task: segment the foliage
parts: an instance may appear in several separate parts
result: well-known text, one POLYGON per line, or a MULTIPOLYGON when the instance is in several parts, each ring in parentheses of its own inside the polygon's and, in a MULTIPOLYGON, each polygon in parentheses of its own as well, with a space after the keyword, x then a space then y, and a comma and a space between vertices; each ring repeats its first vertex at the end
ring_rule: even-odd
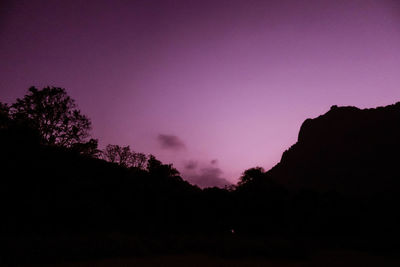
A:
POLYGON ((156 159, 157 158, 153 155, 150 155, 147 164, 147 170, 151 173, 157 174, 162 176, 171 177, 177 176, 179 175, 179 171, 172 166, 172 164, 162 164, 162 162, 156 159))
POLYGON ((131 150, 129 146, 125 146, 113 145, 110 144, 106 146, 106 147, 102 152, 102 158, 108 161, 113 163, 117 163, 122 166, 127 167, 133 167, 141 169, 143 169, 145 165, 147 158, 145 154, 141 153, 137 153, 131 150))
POLYGON ((265 170, 261 167, 253 167, 255 168, 246 169, 248 170, 244 171, 242 175, 239 179, 238 186, 243 186, 243 185, 252 183, 262 179, 265 178, 265 170))
POLYGON ((101 152, 98 148, 98 140, 96 139, 91 139, 87 142, 81 143, 74 143, 71 147, 72 150, 81 154, 82 154, 93 157, 98 157, 98 156, 101 152))
MULTIPOLYGON (((54 145, 69 148, 81 143, 85 143, 85 139, 89 136, 89 132, 91 128, 91 121, 77 109, 75 102, 66 92, 64 88, 54 87, 46 87, 41 90, 31 87, 26 95, 11 106, 10 112, 14 120, 21 120, 38 130, 41 135, 43 143, 49 145, 54 145)), ((94 145, 94 140, 89 143, 94 145)))

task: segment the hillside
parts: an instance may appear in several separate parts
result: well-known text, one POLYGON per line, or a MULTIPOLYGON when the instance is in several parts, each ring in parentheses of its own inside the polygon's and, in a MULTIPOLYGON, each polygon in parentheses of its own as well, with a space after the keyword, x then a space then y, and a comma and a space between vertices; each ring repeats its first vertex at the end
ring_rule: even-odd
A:
POLYGON ((399 199, 400 103, 391 106, 363 110, 353 107, 333 107, 326 114, 305 121, 300 130, 298 142, 283 154, 281 162, 268 172, 259 167, 246 170, 235 187, 201 189, 183 180, 171 164, 163 164, 152 156, 147 159, 146 167, 128 167, 65 147, 44 143, 38 130, 29 126, 26 120, 10 119, 6 112, 0 115, 0 207, 4 219, 0 223, 0 263, 34 263, 57 262, 118 257, 134 257, 200 253, 206 255, 231 258, 303 259, 323 249, 361 250, 370 253, 385 252, 385 256, 397 253, 400 234, 398 212, 399 199))
POLYGON ((297 143, 283 153, 281 161, 267 173, 272 177, 289 188, 294 190, 309 189, 321 192, 335 191, 347 194, 358 195, 400 191, 400 167, 399 163, 400 155, 400 102, 393 105, 371 109, 361 109, 354 107, 340 107, 334 106, 325 114, 313 119, 306 119, 300 129, 297 143))

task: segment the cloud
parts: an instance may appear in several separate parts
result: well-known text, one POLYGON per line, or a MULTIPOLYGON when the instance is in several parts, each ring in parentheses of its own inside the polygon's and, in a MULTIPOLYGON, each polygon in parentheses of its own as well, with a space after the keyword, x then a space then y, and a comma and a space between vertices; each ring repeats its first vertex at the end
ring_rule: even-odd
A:
POLYGON ((178 137, 174 135, 171 135, 159 134, 157 138, 157 139, 159 143, 163 149, 178 151, 179 150, 185 149, 186 146, 185 145, 183 141, 178 137))
POLYGON ((198 164, 196 161, 191 161, 193 160, 189 161, 184 164, 184 168, 187 170, 193 170, 197 168, 198 164))
POLYGON ((186 171, 184 175, 185 180, 202 188, 211 187, 223 187, 227 185, 231 185, 232 183, 223 178, 222 175, 223 173, 221 169, 216 166, 218 160, 213 160, 206 165, 208 166, 198 169, 198 163, 195 161, 191 161, 187 162, 184 166, 186 171))

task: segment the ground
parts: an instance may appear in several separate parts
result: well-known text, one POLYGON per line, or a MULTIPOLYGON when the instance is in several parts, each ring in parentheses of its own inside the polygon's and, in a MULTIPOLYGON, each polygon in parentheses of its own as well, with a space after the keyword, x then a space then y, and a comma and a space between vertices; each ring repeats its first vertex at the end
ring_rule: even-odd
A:
MULTIPOLYGON (((42 266, 69 267, 73 266, 82 267, 96 267, 113 266, 117 267, 122 266, 126 267, 131 266, 141 266, 148 267, 152 266, 179 267, 186 267, 191 266, 196 267, 201 266, 214 267, 227 266, 236 267, 247 266, 254 267, 259 266, 282 267, 331 267, 335 266, 346 267, 383 267, 400 266, 400 257, 388 256, 370 255, 366 253, 346 251, 324 251, 316 254, 307 260, 279 260, 257 259, 243 259, 237 260, 212 257, 204 255, 175 255, 151 257, 120 259, 122 258, 74 262, 55 264, 39 265, 42 266)), ((28 265, 31 266, 40 266, 38 265, 28 265)))

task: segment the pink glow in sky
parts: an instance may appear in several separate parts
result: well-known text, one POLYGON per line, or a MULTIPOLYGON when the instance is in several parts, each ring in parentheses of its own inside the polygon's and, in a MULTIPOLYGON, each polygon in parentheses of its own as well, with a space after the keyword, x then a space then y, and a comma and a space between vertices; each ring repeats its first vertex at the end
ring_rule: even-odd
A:
POLYGON ((64 87, 76 101, 82 111, 91 118, 93 125, 93 137, 99 138, 101 148, 108 144, 130 145, 135 151, 154 154, 164 162, 172 162, 185 177, 199 180, 221 178, 234 182, 246 168, 261 166, 268 169, 278 162, 283 151, 296 142, 300 125, 306 118, 315 117, 327 111, 333 105, 352 105, 360 107, 373 107, 391 104, 400 100, 400 2, 395 0, 333 0, 221 1, 151 1, 72 1, 9 1, 0 3, 0 101, 11 103, 18 97, 22 97, 31 85, 39 87, 50 85, 64 87))

